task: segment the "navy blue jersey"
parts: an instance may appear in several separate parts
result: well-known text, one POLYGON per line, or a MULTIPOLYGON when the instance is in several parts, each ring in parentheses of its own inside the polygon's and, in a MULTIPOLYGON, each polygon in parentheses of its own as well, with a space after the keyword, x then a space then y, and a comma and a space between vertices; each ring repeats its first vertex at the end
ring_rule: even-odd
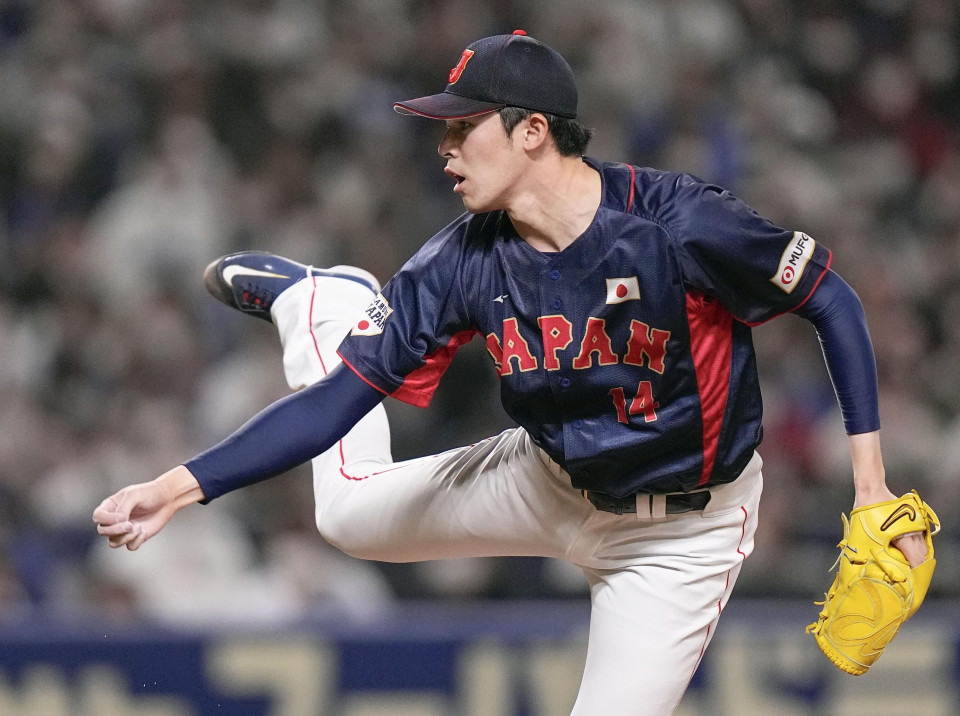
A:
POLYGON ((554 459, 570 473, 573 486, 621 497, 640 492, 688 491, 735 480, 760 442, 762 407, 750 327, 802 305, 829 268, 831 253, 805 234, 778 228, 726 191, 690 176, 584 159, 602 175, 602 202, 590 227, 561 253, 539 253, 517 235, 505 211, 463 215, 428 241, 387 284, 339 348, 342 358, 358 375, 385 394, 425 407, 458 347, 479 334, 485 342, 500 380, 502 402, 508 414, 554 459))

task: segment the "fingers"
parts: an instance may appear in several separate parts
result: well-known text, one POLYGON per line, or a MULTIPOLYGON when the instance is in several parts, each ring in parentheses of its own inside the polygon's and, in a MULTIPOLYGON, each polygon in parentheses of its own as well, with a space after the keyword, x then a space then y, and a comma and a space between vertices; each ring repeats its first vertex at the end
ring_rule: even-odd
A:
POLYGON ((114 549, 126 546, 128 550, 134 551, 139 548, 146 540, 148 536, 143 525, 130 520, 130 509, 124 505, 123 493, 121 492, 107 498, 94 510, 92 517, 97 526, 98 534, 107 537, 109 546, 114 549))
POLYGON ((98 532, 108 537, 108 543, 110 547, 115 549, 125 546, 128 550, 133 551, 139 548, 147 540, 147 533, 142 525, 128 522, 123 526, 128 529, 122 530, 114 530, 111 534, 107 534, 102 528, 98 528, 98 532))
POLYGON ((116 537, 133 531, 134 525, 130 520, 113 522, 99 523, 97 527, 98 534, 109 537, 116 537))
POLYGON ((912 532, 900 536, 892 541, 892 545, 902 553, 907 560, 911 567, 915 567, 924 562, 927 555, 927 545, 922 533, 918 532, 912 532))
POLYGON ((169 502, 163 489, 153 482, 127 486, 103 501, 93 512, 93 520, 97 525, 97 533, 107 538, 109 546, 113 548, 125 547, 133 552, 161 529, 175 509, 169 502))
POLYGON ((126 546, 129 551, 136 551, 148 538, 148 534, 142 526, 136 524, 135 529, 136 533, 134 537, 126 546))
POLYGON ((93 521, 100 525, 111 524, 117 522, 126 521, 129 517, 129 512, 125 513, 121 510, 120 505, 119 493, 103 500, 100 504, 94 511, 92 517, 93 521))

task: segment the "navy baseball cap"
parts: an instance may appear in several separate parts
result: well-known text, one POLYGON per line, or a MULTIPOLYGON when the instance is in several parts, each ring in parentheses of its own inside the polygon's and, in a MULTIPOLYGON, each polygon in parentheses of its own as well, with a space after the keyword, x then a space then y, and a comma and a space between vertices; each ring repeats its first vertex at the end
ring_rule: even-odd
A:
POLYGON ((574 119, 577 114, 578 94, 572 70, 564 58, 550 47, 528 36, 520 29, 511 34, 493 36, 475 41, 462 53, 456 66, 450 70, 447 87, 442 93, 394 103, 396 112, 436 119, 454 119, 482 115, 509 105, 574 119))

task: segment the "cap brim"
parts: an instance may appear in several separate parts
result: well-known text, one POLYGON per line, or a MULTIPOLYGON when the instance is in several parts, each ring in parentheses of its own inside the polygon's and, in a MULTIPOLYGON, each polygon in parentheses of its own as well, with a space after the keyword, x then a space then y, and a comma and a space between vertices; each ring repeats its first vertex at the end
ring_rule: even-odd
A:
POLYGON ((394 110, 402 114, 415 115, 433 119, 457 119, 483 115, 500 109, 506 105, 499 103, 493 103, 464 97, 446 92, 395 103, 394 110))

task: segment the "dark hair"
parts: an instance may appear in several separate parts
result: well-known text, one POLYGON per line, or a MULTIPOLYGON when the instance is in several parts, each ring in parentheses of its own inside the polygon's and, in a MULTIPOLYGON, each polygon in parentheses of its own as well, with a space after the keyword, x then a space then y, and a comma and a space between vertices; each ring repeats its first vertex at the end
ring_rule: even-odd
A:
MULTIPOLYGON (((593 130, 585 127, 576 120, 547 113, 539 112, 547 119, 549 131, 559 152, 563 156, 579 157, 583 155, 589 142, 593 135, 593 130)), ((499 112, 508 137, 519 123, 537 112, 528 109, 512 106, 505 106, 499 112)))

